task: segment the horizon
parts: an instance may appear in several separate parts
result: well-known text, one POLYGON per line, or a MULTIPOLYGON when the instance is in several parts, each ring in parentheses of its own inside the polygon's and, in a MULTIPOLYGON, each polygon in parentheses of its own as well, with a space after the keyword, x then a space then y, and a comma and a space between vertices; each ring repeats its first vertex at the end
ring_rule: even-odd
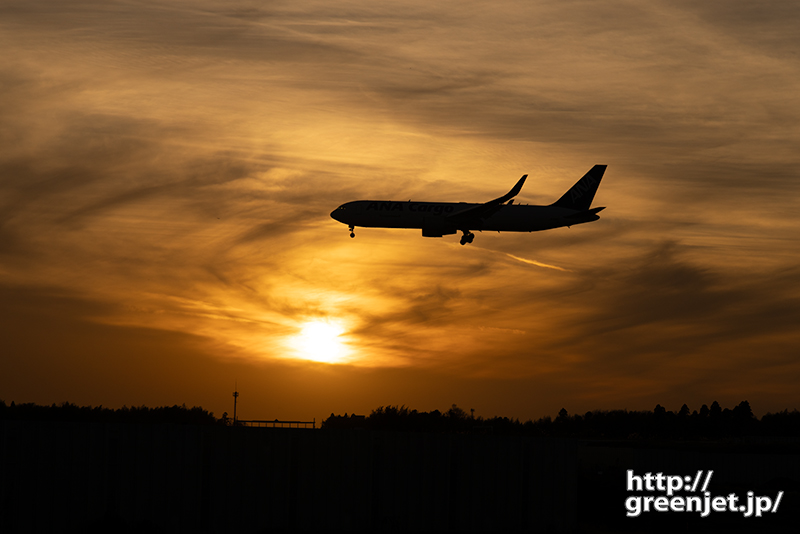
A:
MULTIPOLYGON (((368 417, 380 410, 389 409, 405 410, 418 413, 430 413, 434 412, 447 413, 450 409, 459 410, 469 418, 486 420, 496 418, 502 418, 524 422, 535 422, 549 418, 554 420, 561 415, 561 411, 565 411, 569 417, 584 417, 591 413, 607 413, 616 412, 639 413, 654 413, 657 408, 663 409, 665 413, 671 413, 677 415, 685 405, 689 410, 689 416, 701 413, 703 407, 710 410, 715 403, 719 406, 720 412, 732 411, 745 402, 751 409, 752 416, 759 420, 766 415, 772 415, 785 412, 798 412, 798 410, 785 408, 774 412, 765 412, 761 414, 752 409, 749 403, 746 399, 732 407, 724 406, 716 401, 710 403, 704 403, 698 408, 694 409, 684 402, 679 410, 673 410, 663 406, 659 403, 650 410, 630 410, 623 408, 599 408, 581 413, 571 412, 563 407, 556 415, 546 414, 537 418, 530 418, 525 420, 500 414, 486 415, 474 413, 474 409, 465 409, 453 403, 447 411, 439 408, 423 411, 407 405, 384 405, 378 406, 364 413, 349 412, 339 413, 332 412, 327 416, 321 419, 315 418, 308 419, 300 422, 317 421, 318 424, 332 417, 345 417, 349 416, 368 417), (467 411, 472 412, 467 416, 467 411)), ((127 404, 116 407, 87 405, 83 406, 68 401, 56 402, 44 405, 31 402, 16 402, 13 398, 10 402, 0 398, 0 403, 6 406, 14 405, 31 405, 43 408, 61 407, 67 405, 83 409, 106 409, 110 410, 141 409, 181 408, 189 410, 201 409, 219 421, 227 415, 229 419, 233 421, 233 412, 225 411, 219 414, 198 405, 188 406, 184 403, 160 406, 148 406, 144 404, 127 404)), ((237 421, 284 422, 289 420, 280 417, 272 419, 253 418, 245 419, 237 416, 237 421)))

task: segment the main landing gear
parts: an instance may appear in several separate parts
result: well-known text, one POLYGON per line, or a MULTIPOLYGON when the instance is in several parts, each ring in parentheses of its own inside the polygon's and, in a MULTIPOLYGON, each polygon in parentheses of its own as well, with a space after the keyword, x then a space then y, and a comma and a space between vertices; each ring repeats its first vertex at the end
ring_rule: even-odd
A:
POLYGON ((354 228, 354 226, 352 225, 349 226, 350 233, 350 237, 353 238, 355 237, 354 228))
POLYGON ((474 239, 475 235, 471 232, 468 230, 462 230, 463 234, 461 238, 460 239, 460 245, 464 245, 468 243, 472 243, 474 239))

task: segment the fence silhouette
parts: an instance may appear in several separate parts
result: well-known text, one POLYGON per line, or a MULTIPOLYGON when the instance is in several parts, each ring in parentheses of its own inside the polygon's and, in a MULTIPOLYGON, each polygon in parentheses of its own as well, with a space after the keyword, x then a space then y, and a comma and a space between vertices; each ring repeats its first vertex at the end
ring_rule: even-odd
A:
POLYGON ((311 421, 280 421, 276 419, 274 421, 262 420, 237 420, 236 423, 247 427, 285 428, 309 428, 313 429, 316 428, 315 423, 315 418, 311 421))

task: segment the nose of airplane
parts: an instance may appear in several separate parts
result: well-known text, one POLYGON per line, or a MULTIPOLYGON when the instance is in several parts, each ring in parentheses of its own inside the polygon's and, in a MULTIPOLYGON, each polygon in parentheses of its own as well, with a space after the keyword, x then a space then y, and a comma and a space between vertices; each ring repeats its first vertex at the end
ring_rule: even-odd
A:
POLYGON ((341 205, 333 211, 330 214, 333 219, 339 222, 346 224, 353 224, 352 218, 355 214, 354 209, 356 203, 352 202, 349 202, 341 205))

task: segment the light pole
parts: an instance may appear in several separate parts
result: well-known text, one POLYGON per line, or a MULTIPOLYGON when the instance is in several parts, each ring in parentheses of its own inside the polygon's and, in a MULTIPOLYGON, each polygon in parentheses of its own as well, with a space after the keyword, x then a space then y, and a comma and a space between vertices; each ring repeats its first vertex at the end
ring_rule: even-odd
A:
POLYGON ((237 390, 238 389, 235 385, 235 390, 233 394, 234 400, 233 424, 233 426, 236 426, 237 417, 236 414, 237 401, 239 394, 237 390))

